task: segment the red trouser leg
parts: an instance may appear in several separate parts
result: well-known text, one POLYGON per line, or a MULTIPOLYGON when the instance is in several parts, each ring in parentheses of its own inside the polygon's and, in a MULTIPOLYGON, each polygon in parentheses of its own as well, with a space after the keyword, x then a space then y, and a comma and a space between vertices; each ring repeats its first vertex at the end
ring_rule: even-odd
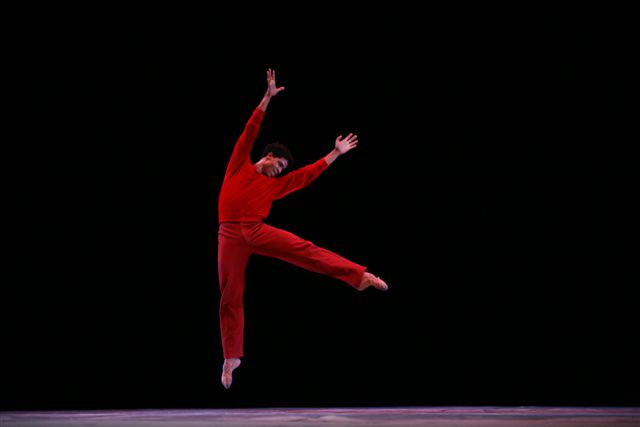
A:
POLYGON ((355 288, 359 285, 366 268, 330 251, 320 247, 289 232, 261 223, 254 223, 245 229, 245 234, 252 248, 252 252, 260 255, 273 257, 290 263, 302 268, 315 272, 331 276, 345 282, 355 288))
POLYGON ((243 305, 243 296, 245 285, 245 270, 251 251, 249 246, 243 237, 240 223, 225 223, 220 225, 218 235, 218 264, 219 284, 221 293, 219 314, 220 318, 220 327, 224 358, 240 358, 243 354, 244 316, 243 305))

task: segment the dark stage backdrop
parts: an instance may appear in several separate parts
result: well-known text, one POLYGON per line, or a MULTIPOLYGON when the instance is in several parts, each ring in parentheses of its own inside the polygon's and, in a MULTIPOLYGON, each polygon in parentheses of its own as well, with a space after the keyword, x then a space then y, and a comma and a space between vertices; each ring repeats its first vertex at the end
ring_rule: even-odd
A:
POLYGON ((310 7, 286 11, 270 9, 251 15, 218 11, 74 11, 74 20, 59 11, 30 12, 20 34, 20 111, 27 120, 17 141, 12 188, 17 189, 18 219, 8 226, 20 237, 11 243, 11 266, 17 271, 3 285, 3 409, 425 405, 640 405, 634 270, 638 263, 632 252, 637 169, 626 147, 633 140, 621 130, 631 117, 626 107, 630 58, 623 45, 631 32, 623 12, 530 10, 331 10, 310 7), (345 284, 272 259, 252 258, 247 272, 245 356, 230 391, 220 385, 222 358, 218 323, 217 238, 217 197, 227 160, 238 135, 266 89, 265 70, 271 67, 286 90, 271 101, 256 148, 278 139, 292 148, 299 166, 313 162, 332 149, 337 134, 358 133, 360 143, 307 188, 275 203, 268 221, 365 265, 388 282, 389 292, 356 292, 345 284))

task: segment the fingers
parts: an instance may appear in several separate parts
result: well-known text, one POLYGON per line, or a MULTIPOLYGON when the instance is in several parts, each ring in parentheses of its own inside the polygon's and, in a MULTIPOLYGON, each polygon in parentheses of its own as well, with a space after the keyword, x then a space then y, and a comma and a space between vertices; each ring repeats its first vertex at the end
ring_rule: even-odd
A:
POLYGON ((350 149, 356 147, 358 142, 358 138, 357 135, 350 133, 347 137, 347 141, 350 149))
POLYGON ((354 133, 349 133, 345 139, 345 141, 349 144, 354 146, 357 145, 358 139, 357 135, 353 134, 354 133))
POLYGON ((337 137, 337 141, 353 142, 357 142, 358 140, 358 136, 352 133, 350 133, 343 139, 342 135, 340 135, 337 137))

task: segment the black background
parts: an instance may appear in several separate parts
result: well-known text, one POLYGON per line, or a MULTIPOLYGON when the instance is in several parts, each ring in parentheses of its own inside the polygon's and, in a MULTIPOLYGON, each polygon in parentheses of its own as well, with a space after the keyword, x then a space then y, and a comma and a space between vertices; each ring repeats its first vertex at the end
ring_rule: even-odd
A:
POLYGON ((83 9, 27 11, 13 37, 18 52, 15 107, 21 131, 12 140, 10 185, 17 195, 11 222, 10 274, 3 293, 3 405, 4 409, 417 405, 639 405, 635 257, 632 253, 637 170, 630 151, 635 139, 623 130, 632 117, 627 108, 632 54, 625 47, 631 33, 627 10, 523 10, 496 8, 344 8, 309 4, 287 9, 270 5, 220 10, 105 10, 83 9), (271 101, 256 147, 277 139, 290 146, 300 167, 330 152, 337 134, 358 133, 360 146, 339 159, 309 187, 274 204, 268 221, 369 267, 389 283, 389 292, 356 292, 345 284, 268 258, 252 258, 247 274, 245 356, 229 391, 219 383, 222 360, 217 309, 217 195, 232 146, 266 89, 266 68, 274 68, 284 91, 271 101))

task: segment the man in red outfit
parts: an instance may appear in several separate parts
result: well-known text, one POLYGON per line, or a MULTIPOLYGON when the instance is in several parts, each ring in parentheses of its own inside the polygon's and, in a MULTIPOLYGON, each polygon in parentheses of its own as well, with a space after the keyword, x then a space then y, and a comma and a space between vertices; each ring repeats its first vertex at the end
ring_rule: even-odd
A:
POLYGON ((324 157, 311 164, 293 171, 285 175, 281 175, 284 170, 292 165, 293 157, 284 145, 277 143, 267 145, 260 160, 251 164, 250 154, 270 99, 285 88, 276 86, 275 71, 267 69, 268 87, 261 101, 253 113, 237 141, 228 164, 219 196, 218 269, 221 294, 219 315, 224 358, 222 382, 226 389, 231 386, 233 370, 239 366, 243 351, 244 322, 243 299, 245 284, 245 269, 250 255, 255 254, 277 258, 308 270, 328 275, 347 283, 357 290, 363 290, 371 286, 381 290, 388 290, 387 284, 380 278, 368 272, 366 267, 355 263, 286 231, 268 225, 262 222, 268 215, 272 202, 308 185, 339 157, 357 146, 357 135, 350 133, 346 137, 338 136, 335 142, 335 148, 324 157))

